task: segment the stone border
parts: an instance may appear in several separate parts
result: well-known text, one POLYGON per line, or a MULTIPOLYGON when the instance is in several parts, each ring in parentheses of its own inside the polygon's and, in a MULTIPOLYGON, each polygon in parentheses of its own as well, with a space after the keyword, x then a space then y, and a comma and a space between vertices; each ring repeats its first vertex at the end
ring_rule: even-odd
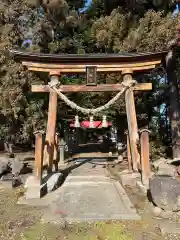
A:
POLYGON ((123 202, 126 209, 133 214, 137 215, 140 220, 141 218, 142 217, 138 216, 136 208, 134 206, 130 200, 126 192, 119 182, 117 181, 113 183, 117 191, 123 202))

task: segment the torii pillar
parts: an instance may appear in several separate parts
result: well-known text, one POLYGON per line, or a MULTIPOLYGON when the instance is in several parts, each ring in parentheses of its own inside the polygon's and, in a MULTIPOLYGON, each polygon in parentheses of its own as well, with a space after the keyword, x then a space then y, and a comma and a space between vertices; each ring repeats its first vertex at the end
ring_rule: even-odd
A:
MULTIPOLYGON (((140 156, 138 152, 137 146, 139 139, 137 123, 136 112, 135 106, 133 89, 131 88, 129 88, 125 93, 125 101, 127 118, 128 126, 128 131, 130 146, 131 157, 132 161, 133 169, 134 171, 138 171, 138 166, 140 163, 140 156)), ((127 70, 122 72, 123 76, 123 81, 126 82, 132 81, 132 71, 127 69, 127 70)))
MULTIPOLYGON (((47 125, 45 142, 46 144, 44 150, 44 160, 43 165, 47 165, 48 167, 48 172, 51 173, 53 168, 54 153, 55 141, 56 127, 57 109, 57 103, 58 97, 56 92, 50 89, 49 96, 49 101, 48 118, 47 125)), ((60 74, 59 72, 50 72, 50 78, 52 83, 58 83, 60 74)))

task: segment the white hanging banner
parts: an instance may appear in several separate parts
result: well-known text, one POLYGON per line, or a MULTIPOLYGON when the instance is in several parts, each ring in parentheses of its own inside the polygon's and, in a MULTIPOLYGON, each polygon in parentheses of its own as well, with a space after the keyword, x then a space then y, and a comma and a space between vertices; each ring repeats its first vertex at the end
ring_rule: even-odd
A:
POLYGON ((93 116, 90 116, 90 119, 89 128, 94 128, 94 123, 93 116))
POLYGON ((79 116, 76 115, 75 117, 75 121, 74 125, 77 129, 78 128, 80 127, 79 116))
POLYGON ((107 119, 105 115, 104 114, 102 122, 102 126, 103 128, 107 128, 108 126, 107 119))

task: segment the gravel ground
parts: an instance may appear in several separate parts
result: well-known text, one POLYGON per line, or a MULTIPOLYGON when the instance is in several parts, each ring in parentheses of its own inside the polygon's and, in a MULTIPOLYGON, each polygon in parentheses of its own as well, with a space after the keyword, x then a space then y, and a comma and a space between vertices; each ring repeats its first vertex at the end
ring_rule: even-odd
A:
MULTIPOLYGON (((149 202, 147 198, 144 194, 140 192, 138 188, 134 187, 133 189, 127 186, 125 189, 130 199, 138 211, 139 215, 141 215, 142 219, 142 220, 137 222, 133 221, 128 221, 125 225, 129 232, 132 232, 135 240, 168 240, 179 240, 180 238, 180 234, 178 234, 178 232, 180 233, 179 225, 180 219, 176 218, 175 220, 157 218, 153 215, 152 210, 153 205, 149 202), (171 231, 172 226, 174 227, 175 231, 175 233, 177 229, 177 233, 164 234, 161 225, 165 225, 166 229, 166 230, 171 231)), ((111 174, 115 179, 120 181, 117 173, 127 168, 126 164, 124 165, 118 165, 113 168, 109 166, 109 170, 111 174)))
MULTIPOLYGON (((168 228, 168 224, 169 220, 160 219, 156 219, 151 212, 151 208, 152 206, 142 194, 135 187, 134 189, 128 188, 125 189, 128 195, 142 217, 142 221, 126 221, 111 223, 112 222, 98 223, 94 225, 88 225, 66 226, 63 230, 60 226, 48 224, 48 225, 40 223, 41 216, 43 215, 44 209, 17 205, 17 199, 22 195, 24 190, 20 188, 12 190, 9 183, 0 183, 0 240, 38 240, 64 239, 75 240, 107 240, 166 240, 176 240, 180 239, 180 235, 176 234, 163 234, 159 225, 160 223, 164 222, 168 228)), ((121 164, 110 168, 110 170, 112 177, 118 179, 117 172, 126 168, 126 164, 121 164)))
POLYGON ((43 210, 44 209, 40 209, 24 206, 20 206, 16 204, 18 197, 22 194, 22 190, 20 189, 13 191, 9 189, 1 189, 0 194, 1 194, 0 201, 0 212, 1 216, 0 221, 0 239, 5 240, 51 240, 57 239, 82 240, 128 240, 176 240, 180 239, 180 236, 174 234, 166 235, 162 235, 160 228, 158 226, 158 221, 162 221, 160 220, 154 219, 148 210, 148 205, 144 206, 146 209, 146 213, 143 209, 143 203, 139 209, 141 208, 141 214, 144 218, 140 221, 105 222, 102 222, 91 225, 84 224, 71 226, 67 226, 62 229, 59 225, 44 224, 40 224, 40 220, 43 210))

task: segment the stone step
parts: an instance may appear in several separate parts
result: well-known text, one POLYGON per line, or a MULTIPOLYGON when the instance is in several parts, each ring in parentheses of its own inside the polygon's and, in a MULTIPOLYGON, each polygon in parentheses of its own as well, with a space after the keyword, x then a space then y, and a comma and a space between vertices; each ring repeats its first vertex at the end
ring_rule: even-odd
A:
POLYGON ((132 204, 126 193, 119 182, 111 181, 109 183, 105 182, 100 184, 98 183, 83 185, 66 184, 58 190, 58 198, 51 204, 48 215, 43 215, 43 220, 45 221, 58 223, 59 222, 65 221, 70 223, 74 222, 78 222, 110 220, 139 220, 141 219, 136 210, 132 204))
POLYGON ((100 176, 96 175, 98 176, 88 175, 90 176, 69 176, 67 177, 65 182, 64 184, 68 183, 81 182, 81 183, 84 182, 109 182, 109 177, 104 176, 100 176))

